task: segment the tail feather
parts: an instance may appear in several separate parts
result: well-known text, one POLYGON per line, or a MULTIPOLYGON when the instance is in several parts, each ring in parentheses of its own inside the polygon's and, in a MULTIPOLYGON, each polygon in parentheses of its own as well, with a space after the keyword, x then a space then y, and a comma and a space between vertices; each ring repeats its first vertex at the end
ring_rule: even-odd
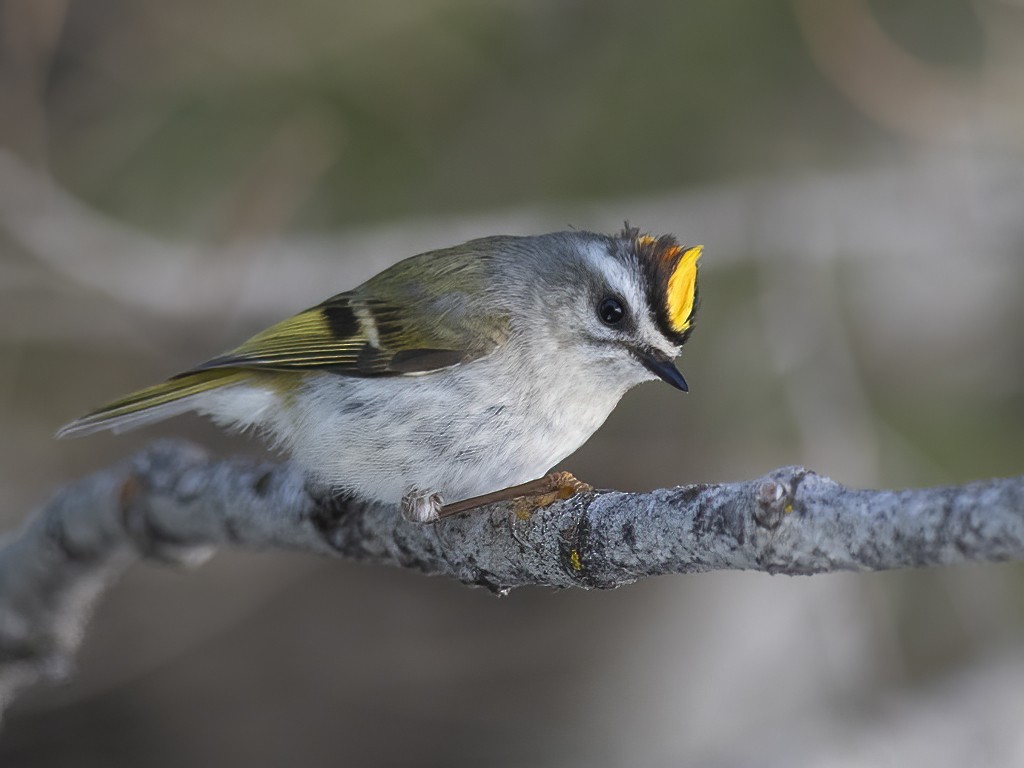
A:
POLYGON ((58 438, 87 435, 101 430, 110 430, 116 433, 126 431, 193 410, 197 404, 194 398, 209 391, 242 383, 250 377, 246 372, 229 369, 221 369, 182 375, 166 382, 137 391, 87 414, 60 428, 57 433, 58 438))

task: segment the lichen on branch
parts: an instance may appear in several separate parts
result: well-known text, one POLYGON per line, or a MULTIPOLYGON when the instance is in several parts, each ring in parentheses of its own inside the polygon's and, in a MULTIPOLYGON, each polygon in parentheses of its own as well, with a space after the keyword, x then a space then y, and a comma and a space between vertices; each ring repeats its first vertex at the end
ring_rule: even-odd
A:
POLYGON ((897 491, 853 490, 801 467, 785 467, 748 482, 683 486, 640 493, 591 490, 524 515, 522 508, 506 502, 427 525, 407 522, 394 508, 312 492, 297 467, 245 459, 216 459, 189 443, 161 441, 119 465, 98 472, 65 488, 0 543, 0 709, 26 684, 67 675, 96 598, 134 560, 144 558, 188 564, 200 563, 218 548, 285 549, 409 568, 502 592, 521 586, 615 588, 649 576, 732 569, 801 574, 947 565, 967 561, 1024 560, 1024 477, 982 481, 961 486, 897 491))

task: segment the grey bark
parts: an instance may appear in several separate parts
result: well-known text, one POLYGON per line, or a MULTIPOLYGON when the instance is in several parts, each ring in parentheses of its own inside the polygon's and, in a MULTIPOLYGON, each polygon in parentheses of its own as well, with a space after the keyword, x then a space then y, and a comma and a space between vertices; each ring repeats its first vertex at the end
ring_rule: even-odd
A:
POLYGON ((798 466, 783 468, 748 482, 683 486, 644 493, 591 491, 524 515, 503 503, 431 525, 408 524, 394 508, 320 496, 309 488, 295 466, 244 459, 213 459, 191 444, 164 441, 113 468, 103 470, 64 489, 0 543, 0 708, 25 684, 66 675, 96 597, 135 559, 148 558, 186 564, 200 562, 218 548, 287 549, 404 567, 447 576, 500 593, 521 586, 615 588, 648 576, 726 569, 742 569, 797 575, 847 570, 860 571, 1024 559, 1024 477, 977 482, 963 486, 896 491, 853 490, 798 466))

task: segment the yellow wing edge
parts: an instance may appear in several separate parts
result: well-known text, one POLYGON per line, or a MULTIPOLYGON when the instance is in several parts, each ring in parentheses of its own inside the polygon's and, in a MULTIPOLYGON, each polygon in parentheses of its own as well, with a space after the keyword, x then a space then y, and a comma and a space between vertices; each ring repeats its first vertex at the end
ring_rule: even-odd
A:
POLYGON ((60 428, 55 435, 59 438, 82 436, 103 430, 124 431, 191 410, 191 405, 185 401, 195 396, 217 389, 235 385, 245 381, 252 376, 245 371, 222 369, 193 373, 139 390, 92 411, 60 428))

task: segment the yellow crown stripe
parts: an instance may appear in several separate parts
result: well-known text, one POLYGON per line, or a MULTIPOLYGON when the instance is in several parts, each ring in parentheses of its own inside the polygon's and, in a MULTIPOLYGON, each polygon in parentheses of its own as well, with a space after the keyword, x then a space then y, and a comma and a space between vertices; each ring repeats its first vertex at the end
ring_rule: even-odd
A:
POLYGON ((703 245, 698 245, 685 250, 679 260, 668 282, 667 291, 667 304, 670 324, 673 330, 678 333, 684 332, 689 326, 694 308, 696 288, 697 270, 697 263, 703 251, 703 245))

